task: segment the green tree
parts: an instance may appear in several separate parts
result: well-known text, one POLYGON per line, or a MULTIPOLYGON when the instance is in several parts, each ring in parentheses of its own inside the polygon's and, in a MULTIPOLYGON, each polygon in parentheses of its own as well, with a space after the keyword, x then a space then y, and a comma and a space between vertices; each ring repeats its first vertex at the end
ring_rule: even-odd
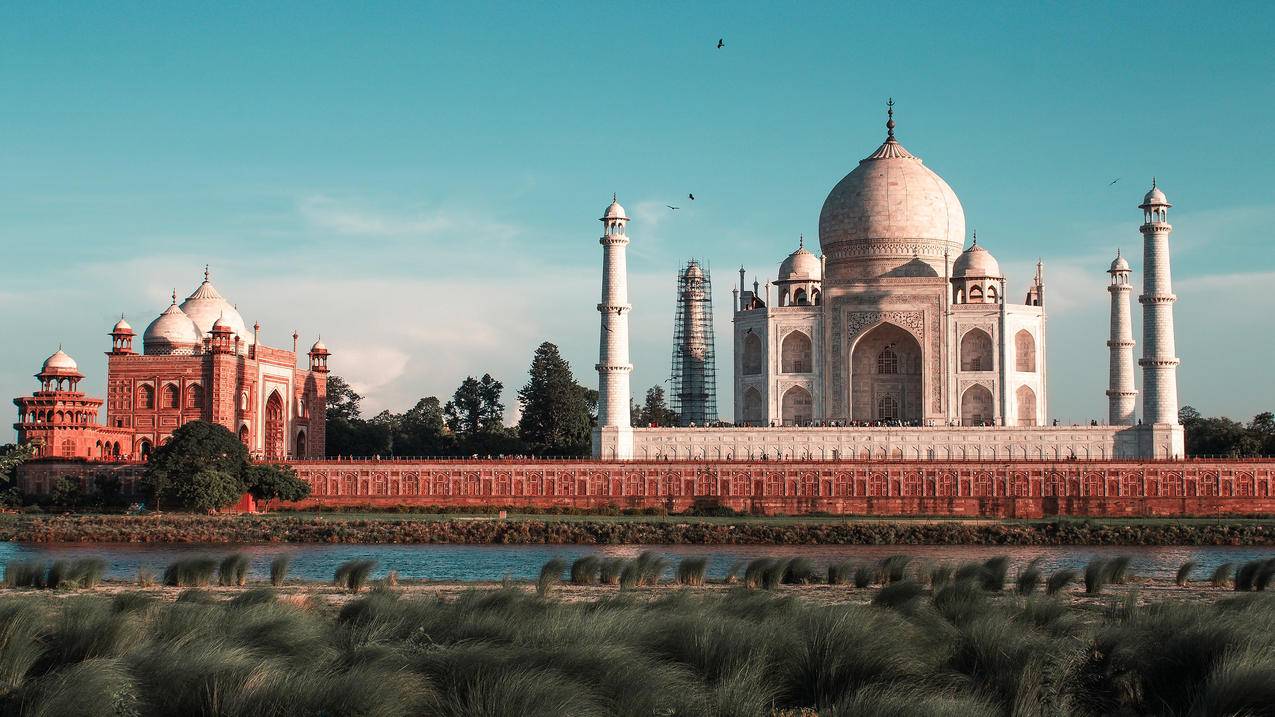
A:
POLYGON ((8 444, 0 445, 0 506, 14 507, 22 504, 22 494, 17 484, 17 468, 23 462, 35 456, 35 446, 29 443, 23 444, 8 444))
POLYGON ((567 361, 561 357, 558 347, 549 342, 543 342, 536 350, 529 371, 529 382, 518 391, 521 408, 521 416, 518 427, 519 436, 535 453, 543 455, 585 455, 589 451, 591 422, 585 389, 576 383, 567 361))
POLYGON ((247 450, 235 435, 223 426, 203 421, 193 421, 176 429, 168 442, 154 451, 142 480, 142 489, 159 509, 166 500, 174 499, 183 507, 201 510, 224 507, 235 502, 245 491, 243 474, 250 461, 247 450))
POLYGON ((677 414, 667 406, 665 394, 663 387, 656 385, 647 390, 643 404, 636 412, 637 419, 634 424, 640 426, 677 426, 677 414))
POLYGON ((307 482, 299 478, 295 470, 290 465, 276 464, 254 464, 246 467, 244 471, 244 482, 247 489, 256 499, 264 501, 280 500, 292 502, 303 500, 310 495, 311 487, 307 482))
POLYGON ((1192 406, 1184 406, 1179 412, 1179 420, 1184 429, 1186 454, 1191 457, 1221 456, 1226 457, 1253 457, 1266 454, 1269 448, 1275 448, 1275 445, 1268 444, 1266 431, 1275 420, 1267 414, 1260 414, 1248 425, 1223 417, 1204 417, 1192 406))
POLYGON ((363 397, 338 376, 329 376, 327 397, 325 449, 327 456, 359 456, 388 455, 391 451, 391 431, 385 420, 380 420, 385 414, 369 421, 362 418, 361 403, 363 397))
POLYGON ((186 509, 201 512, 208 512, 230 506, 239 500, 245 491, 241 477, 228 470, 211 467, 197 469, 193 474, 184 476, 173 484, 171 492, 174 498, 186 509))
POLYGON ((450 446, 450 436, 446 427, 443 407, 438 398, 431 396, 420 399, 413 408, 401 415, 393 442, 394 455, 405 456, 434 456, 448 454, 450 446))
POLYGON ((363 397, 355 391, 344 379, 336 375, 329 375, 327 380, 326 409, 328 421, 335 418, 353 421, 361 419, 361 402, 363 397))
POLYGON ((455 438, 457 449, 465 454, 503 454, 517 452, 522 448, 518 438, 503 425, 504 404, 500 400, 504 385, 486 373, 480 380, 468 376, 458 388, 451 399, 443 408, 446 425, 455 438))

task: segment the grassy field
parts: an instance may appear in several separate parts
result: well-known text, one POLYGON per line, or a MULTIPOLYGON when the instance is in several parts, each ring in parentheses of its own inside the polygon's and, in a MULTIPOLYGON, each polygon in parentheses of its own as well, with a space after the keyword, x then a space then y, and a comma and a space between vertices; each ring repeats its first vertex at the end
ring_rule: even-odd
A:
POLYGON ((91 564, 60 566, 58 581, 11 564, 6 573, 60 586, 55 589, 13 589, 0 593, 0 713, 32 715, 580 715, 934 716, 963 715, 1267 715, 1275 704, 1275 593, 1250 592, 1261 570, 1270 584, 1275 562, 1262 562, 1223 586, 1157 587, 1123 574, 1117 562, 1105 561, 1079 575, 1007 574, 1003 560, 940 567, 892 557, 872 566, 838 566, 825 575, 798 561, 755 560, 728 584, 703 585, 702 564, 689 560, 676 567, 678 585, 652 584, 661 567, 656 558, 548 564, 536 584, 424 590, 386 580, 373 584, 354 562, 338 570, 339 586, 285 584, 282 565, 277 587, 244 585, 232 555, 220 562, 194 559, 172 565, 164 580, 229 585, 190 589, 96 584, 91 564))

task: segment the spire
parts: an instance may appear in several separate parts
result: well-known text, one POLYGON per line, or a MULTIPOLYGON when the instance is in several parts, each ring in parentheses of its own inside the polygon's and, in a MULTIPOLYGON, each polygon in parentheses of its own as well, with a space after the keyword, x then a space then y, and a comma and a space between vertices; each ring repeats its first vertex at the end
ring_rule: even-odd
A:
POLYGON ((210 277, 210 267, 206 263, 204 271, 204 281, 209 283, 210 277))
POLYGON ((172 305, 176 305, 177 304, 176 299, 177 296, 175 288, 173 288, 171 294, 171 299, 172 305))
POLYGON ((972 229, 972 235, 973 239, 971 248, 973 248, 973 246, 977 246, 977 233, 975 228, 973 231, 972 229))
POLYGON ((896 125, 893 119, 893 110, 894 102, 891 96, 887 101, 888 115, 888 120, 886 124, 887 130, 888 132, 887 141, 894 140, 894 129, 896 125))
POLYGON ((1153 182, 1152 187, 1154 190, 1157 186, 1157 181, 1155 176, 1153 176, 1153 182))
POLYGON ((803 234, 799 234, 799 250, 804 249, 804 232, 803 234))

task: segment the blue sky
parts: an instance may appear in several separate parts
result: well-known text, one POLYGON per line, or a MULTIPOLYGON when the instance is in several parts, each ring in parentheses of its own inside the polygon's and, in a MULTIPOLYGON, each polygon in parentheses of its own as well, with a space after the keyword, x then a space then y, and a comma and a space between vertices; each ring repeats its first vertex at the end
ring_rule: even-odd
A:
POLYGON ((595 384, 600 253, 597 218, 614 190, 635 218, 631 229, 635 394, 668 376, 674 271, 690 255, 704 257, 715 270, 720 363, 729 362, 729 288, 740 263, 765 280, 803 234, 816 236, 818 212, 830 188, 882 139, 885 98, 896 98, 899 138, 953 185, 981 242, 998 256, 1018 299, 1038 255, 1046 261, 1051 414, 1076 421, 1105 414, 1106 265, 1118 246, 1141 268, 1138 202, 1154 174, 1173 202, 1181 398, 1207 412, 1246 417, 1275 405, 1266 359, 1275 350, 1269 297, 1275 274, 1272 239, 1275 91, 1275 9, 1255 2, 1213 7, 1175 3, 955 4, 534 3, 480 6, 463 3, 64 3, 10 3, 0 9, 0 308, 9 340, 0 345, 0 396, 28 393, 40 361, 63 342, 101 393, 108 328, 122 311, 139 331, 165 306, 171 288, 188 295, 209 262, 217 285, 273 345, 287 345, 294 327, 308 343, 320 331, 335 354, 331 365, 365 390, 369 410, 403 410, 423 395, 447 395, 465 375, 490 371, 512 388, 522 383, 534 346, 546 338, 560 344, 583 383, 595 384))

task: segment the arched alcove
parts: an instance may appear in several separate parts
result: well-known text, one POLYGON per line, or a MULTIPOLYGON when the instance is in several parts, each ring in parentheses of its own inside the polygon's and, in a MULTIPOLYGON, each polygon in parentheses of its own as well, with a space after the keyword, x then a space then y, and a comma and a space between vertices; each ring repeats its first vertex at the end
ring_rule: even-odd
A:
POLYGON ((744 375, 760 375, 763 371, 764 356, 761 338, 756 333, 747 333, 744 337, 743 342, 742 371, 744 375))
POLYGON ((1035 373, 1036 369, 1036 358, 1035 339, 1028 330, 1024 329, 1015 333, 1015 371, 1035 373))
POLYGON ((919 342, 911 333, 892 323, 882 323, 859 337, 854 344, 851 356, 851 419, 864 421, 887 420, 920 421, 923 409, 922 352, 919 342), (882 418, 881 409, 891 404, 880 402, 885 396, 893 399, 896 412, 892 418, 882 418))
POLYGON ((801 386, 793 386, 784 393, 781 403, 781 415, 785 425, 799 425, 807 423, 813 419, 813 403, 811 393, 801 386))
POLYGON ((784 338, 781 347, 781 372, 786 373, 808 373, 812 371, 812 342, 808 335, 800 331, 793 331, 784 338))
POLYGON ((994 421, 994 404, 992 394, 986 387, 976 384, 968 388, 961 397, 961 423, 965 426, 991 425, 994 421))
POLYGON ((966 332, 962 337, 959 350, 960 365, 961 371, 990 371, 994 369, 994 350, 990 335, 982 329, 974 328, 966 332))

